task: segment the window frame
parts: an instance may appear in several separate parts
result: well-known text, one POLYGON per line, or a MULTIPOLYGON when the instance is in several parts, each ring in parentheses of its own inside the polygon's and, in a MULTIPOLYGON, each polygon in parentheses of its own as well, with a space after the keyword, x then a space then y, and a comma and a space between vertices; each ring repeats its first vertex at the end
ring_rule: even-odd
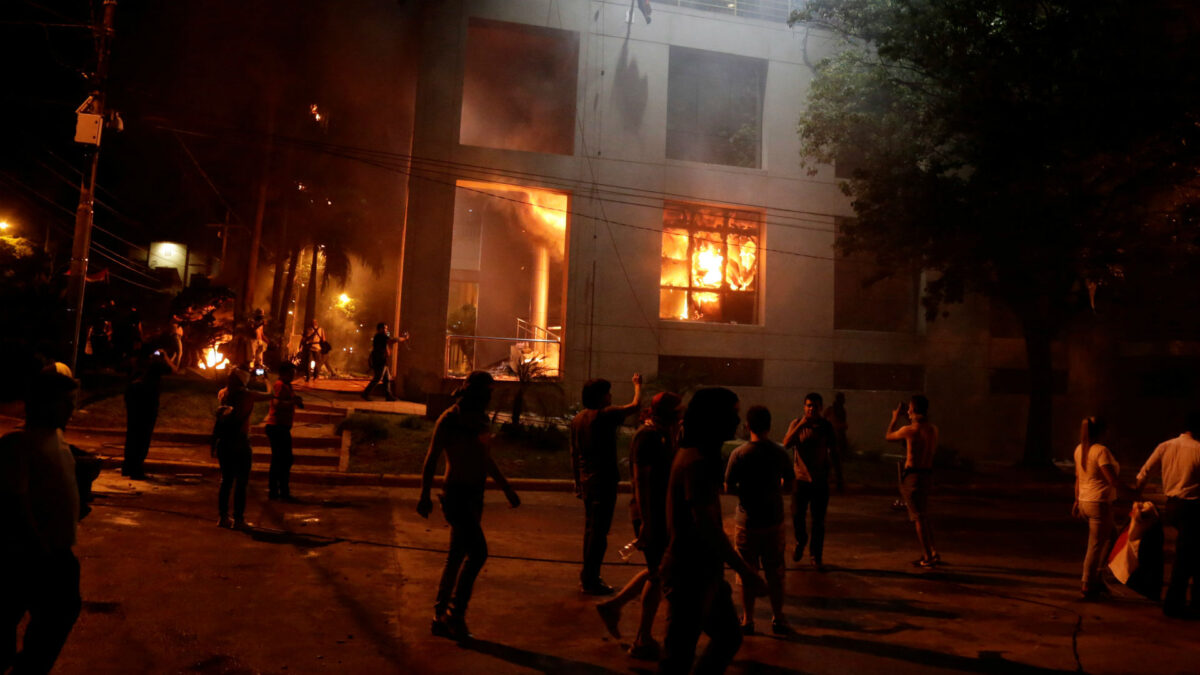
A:
POLYGON ((754 326, 761 325, 761 299, 763 279, 763 242, 765 226, 765 211, 691 202, 669 201, 664 206, 662 231, 660 236, 659 277, 659 320, 688 324, 743 325, 754 326), (744 303, 748 296, 752 314, 749 321, 697 319, 663 315, 663 295, 665 291, 685 292, 684 303, 690 314, 693 293, 708 293, 719 295, 723 315, 727 297, 738 298, 744 303), (723 254, 720 287, 695 286, 695 271, 692 267, 699 233, 719 233, 723 254), (755 240, 755 260, 754 277, 749 290, 737 290, 728 287, 727 277, 731 246, 729 242, 729 235, 750 236, 755 240), (669 259, 663 254, 662 243, 670 230, 687 230, 687 253, 685 257, 687 286, 671 286, 663 284, 662 273, 669 259), (721 223, 716 226, 695 223, 696 216, 713 211, 721 212, 721 223), (734 220, 756 223, 753 231, 730 224, 734 220), (672 211, 688 214, 681 218, 670 219, 672 211))

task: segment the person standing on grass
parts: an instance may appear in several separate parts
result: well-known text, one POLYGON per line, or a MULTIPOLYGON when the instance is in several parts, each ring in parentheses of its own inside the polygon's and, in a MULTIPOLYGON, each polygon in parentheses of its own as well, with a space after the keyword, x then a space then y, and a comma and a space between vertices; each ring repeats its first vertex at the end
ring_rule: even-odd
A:
POLYGON ((62 433, 73 412, 77 385, 65 367, 52 366, 34 376, 25 399, 25 428, 0 437, 0 514, 4 535, 0 540, 0 608, 5 634, 0 640, 0 672, 27 673, 50 673, 81 610, 79 562, 72 550, 76 540, 76 524, 80 516, 80 499, 74 459, 62 433), (17 632, 25 614, 29 615, 20 653, 16 652, 17 632))
POLYGON ((296 395, 292 386, 295 375, 295 366, 291 363, 285 362, 280 365, 276 382, 274 383, 269 412, 265 420, 265 432, 270 443, 271 451, 268 486, 268 499, 291 501, 290 484, 290 470, 294 462, 292 432, 295 408, 303 408, 302 399, 296 395))
POLYGON ((708 644, 695 668, 696 672, 719 673, 727 669, 743 640, 729 582, 725 581, 724 568, 728 563, 741 578, 743 585, 751 595, 764 595, 767 590, 766 582, 739 555, 724 532, 720 498, 723 474, 722 445, 733 437, 740 423, 737 395, 725 388, 706 388, 695 393, 684 416, 682 438, 671 469, 668 488, 667 519, 669 538, 661 570, 663 592, 667 605, 666 633, 658 672, 672 675, 692 672, 697 642, 702 632, 709 636, 708 644))
POLYGON ((632 402, 622 406, 612 406, 611 382, 604 379, 591 379, 584 384, 582 394, 584 409, 573 418, 570 431, 572 462, 576 495, 585 501, 585 529, 583 547, 583 564, 580 576, 580 588, 583 593, 591 595, 611 595, 615 591, 601 579, 600 572, 607 546, 607 538, 612 522, 620 477, 618 466, 616 446, 618 429, 627 417, 639 409, 642 379, 640 374, 633 374, 632 381, 634 389, 632 402))
MULTIPOLYGON (((746 423, 750 433, 750 442, 735 449, 729 458, 725 475, 726 492, 737 496, 739 501, 736 513, 735 548, 750 567, 757 570, 760 564, 768 586, 768 596, 772 611, 772 632, 778 635, 790 634, 792 630, 783 614, 785 537, 783 495, 794 491, 795 477, 791 461, 783 447, 770 440, 771 414, 765 406, 753 406, 746 412, 746 423)), ((743 585, 742 594, 743 615, 742 634, 751 635, 755 633, 754 612, 755 596, 743 585)))
POLYGON ((1137 475, 1136 491, 1140 491, 1156 468, 1160 469, 1163 493, 1166 498, 1165 521, 1177 530, 1176 556, 1163 604, 1163 613, 1170 618, 1200 618, 1200 412, 1194 411, 1186 416, 1184 434, 1158 445, 1137 475), (1189 583, 1191 587, 1190 605, 1187 598, 1189 583))
POLYGON ((462 642, 472 638, 464 620, 474 583, 488 556, 487 544, 481 524, 486 479, 490 476, 501 488, 512 507, 520 506, 520 499, 490 456, 491 427, 485 410, 491 398, 493 377, 485 371, 474 371, 467 377, 464 385, 456 394, 458 401, 439 416, 423 467, 420 497, 417 504, 417 513, 427 519, 432 510, 430 495, 434 475, 442 454, 447 458, 440 500, 444 517, 450 526, 450 546, 437 592, 431 629, 432 634, 462 642))
POLYGON ((938 428, 928 421, 929 401, 925 396, 919 394, 913 396, 907 404, 901 403, 892 413, 885 437, 888 442, 901 441, 906 442, 906 456, 900 479, 900 491, 911 520, 914 524, 923 556, 912 563, 915 567, 934 568, 941 561, 934 542, 933 528, 928 518, 928 501, 932 486, 933 464, 939 438, 938 428), (906 413, 910 424, 897 428, 899 417, 906 413))
POLYGON ((596 607, 601 619, 614 638, 620 638, 618 627, 622 607, 636 597, 642 598, 639 627, 628 653, 633 658, 656 661, 660 654, 660 646, 651 635, 653 623, 661 598, 659 570, 667 542, 666 509, 667 490, 671 466, 676 449, 682 399, 676 393, 660 392, 652 400, 647 421, 635 434, 631 443, 629 457, 634 495, 630 506, 637 546, 645 556, 646 568, 638 572, 612 599, 599 603, 596 607))
POLYGON ((792 420, 783 441, 784 447, 792 450, 796 486, 792 501, 793 529, 796 541, 792 556, 793 562, 800 562, 805 546, 809 545, 812 567, 823 572, 823 547, 825 535, 825 524, 830 494, 830 472, 837 442, 833 426, 821 414, 823 399, 819 393, 811 392, 805 396, 803 416, 792 420), (811 543, 806 527, 806 518, 811 508, 812 532, 811 543))

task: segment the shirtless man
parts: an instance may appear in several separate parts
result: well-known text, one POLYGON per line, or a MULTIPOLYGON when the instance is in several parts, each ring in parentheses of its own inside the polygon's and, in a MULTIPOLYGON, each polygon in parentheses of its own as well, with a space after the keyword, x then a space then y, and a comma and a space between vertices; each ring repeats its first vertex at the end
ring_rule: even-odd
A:
POLYGON ((463 642, 472 638, 465 622, 465 614, 475 581, 488 555, 487 544, 481 526, 485 482, 489 476, 499 485, 512 507, 519 507, 520 499, 497 467, 488 451, 491 435, 486 408, 491 398, 493 377, 485 371, 474 371, 466 379, 465 384, 456 394, 458 401, 439 417, 424 465, 417 513, 426 519, 433 508, 430 494, 436 468, 442 454, 447 457, 441 500, 443 514, 451 529, 449 551, 437 593, 431 630, 433 634, 463 642))
POLYGON ((932 469, 939 436, 937 427, 928 421, 929 400, 920 394, 913 396, 907 404, 901 403, 893 412, 885 437, 887 441, 906 441, 906 458, 901 477, 900 490, 911 521, 915 524, 916 531, 922 550, 922 557, 912 563, 915 567, 933 568, 941 561, 935 547, 933 531, 927 515, 928 498, 932 485, 932 469), (901 414, 906 414, 911 423, 896 429, 898 420, 901 414))

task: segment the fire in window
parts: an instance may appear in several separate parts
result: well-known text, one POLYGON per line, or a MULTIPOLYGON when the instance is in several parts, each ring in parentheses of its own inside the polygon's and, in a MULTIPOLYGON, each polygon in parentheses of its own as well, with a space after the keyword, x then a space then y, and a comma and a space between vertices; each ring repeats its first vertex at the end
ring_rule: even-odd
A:
POLYGON ((662 264, 660 290, 660 319, 752 324, 757 320, 758 275, 762 216, 760 212, 728 209, 680 203, 668 203, 665 211, 662 239, 662 264))

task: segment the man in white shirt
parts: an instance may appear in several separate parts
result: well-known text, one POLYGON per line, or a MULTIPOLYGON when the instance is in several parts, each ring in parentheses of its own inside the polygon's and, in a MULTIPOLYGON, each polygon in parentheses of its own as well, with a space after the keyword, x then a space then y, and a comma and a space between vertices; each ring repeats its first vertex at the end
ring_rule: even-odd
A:
POLYGON ((1196 438, 1200 433, 1200 412, 1191 412, 1186 419, 1186 431, 1178 437, 1162 443, 1157 447, 1138 474, 1136 488, 1140 492, 1154 467, 1160 467, 1164 494, 1167 498, 1165 520, 1177 530, 1176 559, 1164 601, 1163 612, 1168 616, 1181 618, 1188 614, 1195 616, 1200 614, 1200 563, 1200 441, 1196 438), (1189 582, 1193 582, 1190 609, 1186 608, 1189 582))

